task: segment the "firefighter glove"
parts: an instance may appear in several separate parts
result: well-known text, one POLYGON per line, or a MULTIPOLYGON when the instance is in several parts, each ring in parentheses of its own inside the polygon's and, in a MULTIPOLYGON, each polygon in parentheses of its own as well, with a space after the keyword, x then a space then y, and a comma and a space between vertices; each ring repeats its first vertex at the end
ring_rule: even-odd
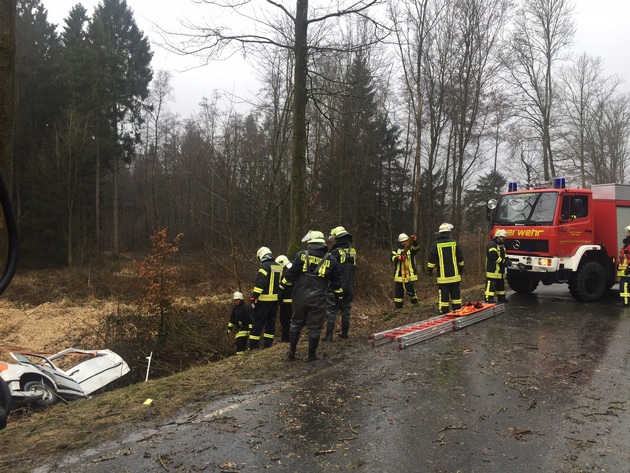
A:
POLYGON ((398 256, 398 260, 400 261, 404 261, 406 259, 405 255, 401 254, 399 255, 398 256))
POLYGON ((252 309, 254 309, 257 301, 256 298, 252 297, 251 296, 250 301, 252 309))

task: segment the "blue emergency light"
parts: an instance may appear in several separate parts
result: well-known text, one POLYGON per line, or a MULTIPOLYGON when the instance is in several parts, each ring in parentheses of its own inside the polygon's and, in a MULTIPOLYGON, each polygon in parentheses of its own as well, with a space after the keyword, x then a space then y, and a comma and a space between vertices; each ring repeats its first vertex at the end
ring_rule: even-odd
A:
POLYGON ((518 187, 517 182, 513 181, 515 182, 509 182, 508 185, 508 192, 514 192, 518 190, 518 187))
POLYGON ((554 183, 554 188, 558 189, 562 189, 566 188, 566 184, 564 176, 560 178, 555 178, 554 183))

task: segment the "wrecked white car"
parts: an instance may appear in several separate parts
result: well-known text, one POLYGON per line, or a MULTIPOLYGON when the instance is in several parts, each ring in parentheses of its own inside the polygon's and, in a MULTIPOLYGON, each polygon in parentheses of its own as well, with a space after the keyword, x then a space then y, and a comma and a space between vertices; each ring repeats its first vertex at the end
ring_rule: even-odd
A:
POLYGON ((87 397, 91 394, 123 376, 130 371, 126 362, 118 355, 110 350, 83 350, 70 348, 49 356, 40 353, 20 352, 11 352, 10 355, 18 364, 0 362, 0 376, 8 384, 14 403, 26 403, 41 407, 49 406, 60 400, 67 402, 74 399, 87 397))

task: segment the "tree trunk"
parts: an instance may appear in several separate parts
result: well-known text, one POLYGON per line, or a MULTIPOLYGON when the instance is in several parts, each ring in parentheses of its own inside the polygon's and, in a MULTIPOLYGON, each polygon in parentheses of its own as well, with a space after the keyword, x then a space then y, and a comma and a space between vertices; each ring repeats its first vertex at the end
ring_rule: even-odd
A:
POLYGON ((15 104, 14 98, 15 56, 15 32, 16 10, 16 0, 0 0, 0 125, 0 170, 10 194, 12 190, 13 174, 13 142, 14 138, 13 127, 14 108, 15 104))
POLYGON ((291 256, 300 249, 300 238, 305 231, 306 197, 306 115, 307 93, 307 59, 308 0, 297 0, 297 4, 295 24, 295 44, 294 49, 295 57, 294 80, 293 129, 293 152, 291 174, 291 211, 289 252, 291 256))

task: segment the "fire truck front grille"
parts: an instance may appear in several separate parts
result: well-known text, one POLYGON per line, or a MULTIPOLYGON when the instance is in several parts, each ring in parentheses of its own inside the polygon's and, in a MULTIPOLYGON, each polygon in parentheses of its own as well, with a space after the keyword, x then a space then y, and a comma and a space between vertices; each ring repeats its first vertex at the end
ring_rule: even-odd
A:
POLYGON ((523 252, 532 253, 549 252, 549 244, 548 240, 541 240, 509 239, 505 239, 505 247, 508 252, 523 252))

